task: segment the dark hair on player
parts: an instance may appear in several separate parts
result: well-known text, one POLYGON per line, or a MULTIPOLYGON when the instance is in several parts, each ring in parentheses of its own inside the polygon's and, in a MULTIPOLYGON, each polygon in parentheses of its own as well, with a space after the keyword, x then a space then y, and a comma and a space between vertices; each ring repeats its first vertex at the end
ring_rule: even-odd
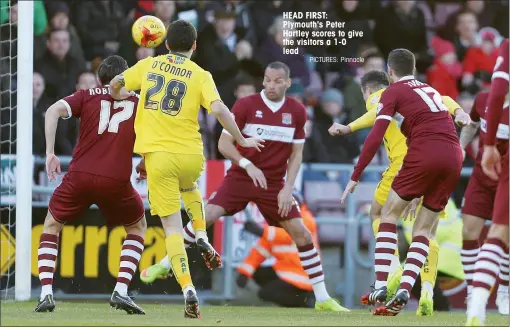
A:
POLYGON ((289 78, 290 76, 290 69, 285 63, 278 61, 274 61, 276 62, 271 62, 266 68, 276 69, 280 69, 284 70, 285 74, 286 74, 286 78, 289 78))
POLYGON ((166 41, 169 49, 173 52, 186 52, 190 51, 197 38, 197 32, 194 26, 190 22, 183 20, 177 20, 170 24, 167 31, 166 41))
POLYGON ((364 91, 367 87, 369 87, 374 90, 389 86, 390 82, 388 74, 385 72, 374 70, 373 70, 364 74, 364 75, 361 80, 361 85, 364 91))
POLYGON ((401 77, 414 74, 415 66, 415 57, 413 53, 407 49, 399 48, 400 49, 395 49, 391 51, 388 57, 388 65, 393 71, 396 76, 401 77))
POLYGON ((122 57, 117 55, 112 55, 103 60, 100 65, 98 69, 97 74, 102 85, 108 85, 113 78, 118 75, 125 71, 128 67, 126 60, 122 57))
POLYGON ((256 84, 253 78, 249 75, 245 73, 239 73, 236 77, 234 83, 234 89, 236 89, 240 86, 245 85, 252 85, 256 88, 256 84))

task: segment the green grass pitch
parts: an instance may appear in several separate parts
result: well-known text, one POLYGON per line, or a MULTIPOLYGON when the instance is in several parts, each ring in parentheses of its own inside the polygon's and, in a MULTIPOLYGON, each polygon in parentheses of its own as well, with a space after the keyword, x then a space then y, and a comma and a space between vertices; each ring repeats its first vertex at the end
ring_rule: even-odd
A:
MULTIPOLYGON (((56 312, 50 313, 33 313, 36 302, 1 302, 1 326, 148 326, 215 326, 306 326, 418 326, 462 326, 465 322, 465 312, 437 313, 431 317, 417 317, 414 312, 408 310, 395 317, 374 317, 368 310, 354 310, 349 313, 328 313, 305 309, 289 309, 274 307, 206 306, 201 307, 202 318, 198 320, 184 319, 182 305, 154 304, 140 304, 147 314, 143 316, 128 315, 123 312, 110 309, 108 303, 57 302, 56 312)), ((501 316, 496 313, 490 313, 487 318, 486 325, 497 326, 509 326, 509 318, 501 316)))

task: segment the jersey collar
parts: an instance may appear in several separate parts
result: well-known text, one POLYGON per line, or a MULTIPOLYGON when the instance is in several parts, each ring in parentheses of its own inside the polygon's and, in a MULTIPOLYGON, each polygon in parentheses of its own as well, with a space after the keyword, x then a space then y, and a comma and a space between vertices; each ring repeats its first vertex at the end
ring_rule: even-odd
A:
POLYGON ((276 102, 269 100, 266 96, 263 90, 260 93, 262 99, 265 105, 274 113, 275 113, 279 110, 280 110, 284 103, 286 99, 285 97, 280 101, 276 102))
POLYGON ((399 80, 399 82, 402 81, 415 79, 416 78, 412 75, 406 75, 408 76, 401 77, 399 80))

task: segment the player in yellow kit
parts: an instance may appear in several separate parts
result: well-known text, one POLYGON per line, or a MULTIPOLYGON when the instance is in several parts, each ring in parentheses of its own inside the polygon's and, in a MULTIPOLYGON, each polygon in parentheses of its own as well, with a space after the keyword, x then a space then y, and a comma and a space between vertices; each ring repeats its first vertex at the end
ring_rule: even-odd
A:
MULTIPOLYGON (((384 172, 381 180, 377 186, 371 208, 370 215, 372 219, 374 235, 378 232, 382 209, 387 199, 393 181, 403 163, 407 150, 406 138, 400 130, 401 120, 396 116, 391 122, 384 136, 384 143, 390 163, 388 167, 384 172)), ((372 127, 376 119, 376 113, 381 95, 390 82, 386 73, 378 71, 370 71, 362 77, 362 91, 366 104, 367 113, 348 125, 333 124, 329 131, 331 135, 344 135, 365 128, 372 127)), ((419 315, 431 315, 433 311, 432 295, 437 273, 437 267, 439 246, 435 240, 430 240, 429 255, 421 271, 422 281, 422 293, 420 299, 420 303, 417 313, 419 315)), ((391 263, 388 286, 388 298, 392 298, 398 287, 402 270, 397 249, 391 263)), ((450 113, 455 116, 455 121, 463 125, 469 123, 469 117, 451 97, 442 96, 442 100, 450 113)), ((413 201, 409 211, 416 211, 417 201, 413 201)), ((408 215, 404 213, 404 218, 408 215)))
MULTIPOLYGON (((200 316, 197 295, 192 282, 182 234, 181 205, 181 196, 196 233, 196 243, 201 253, 209 264, 220 264, 219 256, 209 243, 207 237, 202 197, 196 183, 204 167, 203 145, 199 131, 198 116, 200 106, 215 114, 218 120, 234 137, 239 145, 245 147, 253 147, 260 151, 262 140, 254 138, 244 139, 229 110, 222 102, 211 75, 189 59, 196 48, 196 29, 188 22, 180 20, 172 23, 168 28, 166 44, 170 54, 145 58, 113 79, 111 83, 112 98, 122 101, 131 91, 140 90, 140 99, 137 109, 135 123, 136 140, 133 151, 143 156, 142 165, 136 168, 146 172, 151 213, 160 217, 166 234, 166 248, 173 273, 182 288, 185 299, 185 317, 196 318, 200 316)), ((122 118, 122 112, 110 119, 122 118)))

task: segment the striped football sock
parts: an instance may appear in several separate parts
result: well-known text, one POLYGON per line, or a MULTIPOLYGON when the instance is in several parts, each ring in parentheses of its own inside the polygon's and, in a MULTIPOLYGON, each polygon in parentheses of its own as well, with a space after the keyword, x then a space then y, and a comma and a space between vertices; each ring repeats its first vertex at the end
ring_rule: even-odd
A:
POLYGON ((401 280, 400 289, 406 290, 410 293, 412 289, 420 271, 428 255, 429 249, 429 239, 424 236, 415 236, 413 239, 408 251, 406 261, 404 267, 404 271, 401 280))
POLYGON ((125 239, 122 247, 120 261, 120 267, 117 279, 117 282, 114 291, 116 291, 122 296, 127 296, 128 287, 131 281, 133 276, 136 272, 141 255, 144 249, 144 238, 138 235, 128 234, 125 239))
POLYGON ((481 248, 475 267, 475 271, 472 283, 473 287, 470 306, 469 304, 468 318, 473 317, 478 317, 484 321, 487 303, 490 293, 490 291, 495 284, 500 270, 501 259, 504 254, 504 250, 506 246, 502 241, 496 238, 488 238, 481 248))
POLYGON ((329 299, 330 297, 326 289, 324 281, 324 275, 319 254, 316 249, 313 243, 303 246, 298 246, 299 256, 302 266, 308 276, 314 292, 315 296, 317 302, 323 302, 329 299))
POLYGON ((46 295, 53 295, 52 288, 54 272, 58 253, 58 235, 49 234, 43 233, 40 238, 40 243, 38 251, 38 262, 39 278, 41 282, 42 288, 40 298, 42 301, 46 295))
POLYGON ((465 275, 465 280, 467 284, 467 289, 468 295, 471 294, 472 289, 472 285, 473 275, 475 271, 475 265, 480 249, 479 240, 464 240, 461 251, 461 259, 465 275))
POLYGON ((396 224, 388 223, 381 223, 379 227, 379 231, 376 236, 375 259, 375 272, 376 276, 375 289, 378 289, 387 285, 387 281, 391 266, 397 246, 397 228, 396 224))

